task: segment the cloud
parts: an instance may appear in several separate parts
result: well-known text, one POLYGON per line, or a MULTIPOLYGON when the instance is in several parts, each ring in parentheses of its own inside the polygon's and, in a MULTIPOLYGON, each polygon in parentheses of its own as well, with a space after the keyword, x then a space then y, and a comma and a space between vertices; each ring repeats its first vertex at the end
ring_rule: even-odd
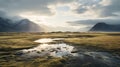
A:
MULTIPOLYGON (((102 7, 101 10, 99 8, 99 15, 102 16, 106 16, 104 17, 111 16, 118 16, 120 15, 115 13, 120 13, 120 7, 119 9, 120 5, 119 2, 120 4, 120 0, 110 0, 109 3, 109 5, 105 6, 102 7)), ((103 1, 104 1, 105 0, 103 0, 103 1)), ((107 1, 106 2, 107 4, 107 1)))
POLYGON ((24 19, 24 18, 19 16, 8 14, 6 11, 0 10, 0 18, 9 19, 14 22, 19 21, 22 19, 24 19))
POLYGON ((96 23, 103 22, 110 24, 120 24, 120 19, 118 18, 110 18, 106 19, 90 19, 84 20, 72 21, 66 22, 69 24, 73 26, 75 25, 76 26, 84 25, 90 27, 88 26, 92 26, 96 24, 96 23))
POLYGON ((6 17, 6 12, 5 12, 1 10, 0 11, 0 17, 6 17))
POLYGON ((54 15, 56 12, 56 8, 54 8, 58 6, 57 5, 69 4, 73 4, 71 6, 67 6, 71 8, 71 12, 72 11, 77 14, 79 15, 84 14, 88 14, 95 15, 95 17, 105 17, 116 16, 120 15, 120 3, 119 5, 120 0, 0 0, 0 10, 3 10, 10 13, 11 14, 34 14, 38 15, 36 14, 43 15, 54 15), (74 7, 72 7, 73 5, 74 3, 74 7))
MULTIPOLYGON (((47 23, 52 25, 52 22, 54 22, 57 24, 54 26, 59 26, 61 27, 56 28, 54 27, 55 29, 62 30, 74 30, 77 28, 73 29, 73 27, 69 27, 62 25, 62 22, 64 25, 64 22, 69 21, 68 23, 73 26, 77 26, 76 27, 80 26, 82 30, 90 28, 90 27, 99 22, 104 22, 114 24, 118 24, 120 20, 119 21, 120 13, 120 0, 0 0, 0 16, 7 16, 7 18, 9 13, 9 16, 13 15, 17 15, 30 19, 41 19, 39 20, 43 19, 38 16, 44 17, 45 16, 44 20, 47 20, 47 23), (51 16, 56 14, 56 16, 54 16, 51 20, 51 16), (80 19, 85 19, 83 20, 78 20, 80 19), (34 18, 34 16, 36 17, 38 18, 34 18), (70 21, 72 20, 74 20, 75 21, 70 21), (61 26, 60 25, 61 22, 61 26), (77 15, 74 15, 75 14, 77 15)), ((13 18, 14 20, 14 17, 10 17, 13 18)), ((16 19, 16 16, 15 17, 16 19)))
POLYGON ((56 12, 55 8, 56 6, 62 4, 60 5, 67 4, 72 4, 70 3, 74 4, 75 7, 72 7, 73 5, 67 7, 70 7, 73 12, 79 15, 84 14, 88 14, 95 15, 97 17, 105 17, 116 16, 120 15, 120 7, 119 9, 120 5, 120 0, 0 0, 0 10, 3 10, 12 14, 19 14, 23 13, 28 14, 32 14, 47 15, 54 15, 56 12))
POLYGON ((56 12, 53 12, 53 10, 50 6, 49 8, 50 5, 55 5, 53 6, 60 4, 66 4, 71 2, 74 0, 0 0, 0 10, 8 11, 10 13, 15 14, 26 13, 30 13, 44 15, 52 15, 56 12))
POLYGON ((73 32, 78 31, 82 31, 78 29, 80 28, 77 28, 73 26, 57 26, 53 27, 55 26, 50 26, 48 29, 48 31, 51 31, 49 32, 54 31, 64 31, 62 32, 71 31, 73 32))
POLYGON ((105 17, 118 16, 120 15, 120 7, 119 9, 120 5, 119 2, 120 4, 120 0, 88 0, 90 1, 86 0, 85 1, 81 0, 78 0, 77 5, 75 9, 73 9, 73 13, 74 12, 77 14, 84 14, 89 12, 89 14, 94 15, 96 15, 98 17, 105 17))
POLYGON ((109 24, 120 24, 120 19, 118 18, 105 18, 103 19, 88 19, 84 20, 72 21, 68 21, 67 23, 72 26, 81 26, 79 27, 83 26, 85 27, 78 29, 81 31, 88 31, 90 29, 96 24, 100 22, 103 22, 109 24))

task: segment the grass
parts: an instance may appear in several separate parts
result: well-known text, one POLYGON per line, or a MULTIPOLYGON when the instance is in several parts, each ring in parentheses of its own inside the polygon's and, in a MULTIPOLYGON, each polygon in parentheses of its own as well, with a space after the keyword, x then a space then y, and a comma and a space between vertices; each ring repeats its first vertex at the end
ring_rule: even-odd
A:
POLYGON ((98 50, 98 48, 103 50, 104 51, 108 51, 114 53, 112 54, 116 54, 120 55, 120 33, 104 33, 100 34, 99 35, 97 34, 98 35, 94 34, 96 35, 92 34, 94 37, 83 37, 75 38, 77 37, 73 38, 66 38, 64 41, 71 44, 76 44, 78 46, 83 46, 87 48, 91 48, 91 46, 93 50, 94 49, 98 50))
POLYGON ((112 52, 114 54, 120 55, 120 33, 87 33, 71 32, 63 32, 65 33, 60 32, 54 33, 56 32, 52 33, 18 33, 12 32, 14 33, 0 33, 0 67, 64 67, 66 60, 65 58, 45 58, 47 57, 33 59, 28 61, 29 60, 20 60, 18 59, 22 59, 17 57, 13 54, 14 52, 14 51, 23 49, 28 48, 30 48, 38 45, 40 44, 33 42, 36 40, 42 38, 65 38, 64 42, 65 42, 75 45, 79 46, 83 46, 87 48, 92 47, 97 50, 97 48, 104 49, 104 50, 112 52))
POLYGON ((52 58, 50 59, 46 58, 42 57, 44 58, 37 58, 32 60, 26 61, 21 61, 13 60, 13 59, 6 62, 2 61, 0 64, 0 67, 63 67, 66 61, 66 59, 60 58, 52 58))
POLYGON ((0 33, 0 67, 63 67, 65 60, 64 58, 54 58, 48 59, 50 58, 43 58, 45 57, 41 58, 37 58, 30 60, 20 60, 23 58, 20 58, 14 55, 14 52, 17 50, 26 49, 24 48, 29 48, 39 45, 39 44, 34 42, 34 40, 36 40, 42 38, 47 38, 51 37, 54 38, 58 37, 62 37, 65 35, 63 34, 59 34, 53 33, 55 34, 47 33, 0 33))
POLYGON ((120 36, 97 36, 99 37, 89 38, 68 38, 64 40, 67 42, 74 43, 75 44, 82 45, 85 46, 83 45, 88 46, 93 46, 100 47, 106 49, 120 49, 120 36))
POLYGON ((36 46, 39 44, 32 41, 42 38, 65 38, 65 40, 64 41, 69 43, 76 44, 82 46, 92 46, 106 49, 107 50, 119 50, 120 48, 120 33, 103 33, 105 32, 101 33, 87 33, 71 32, 67 32, 61 33, 63 32, 54 33, 56 32, 52 33, 18 33, 12 32, 14 33, 0 33, 0 50, 6 50, 10 49, 8 50, 12 49, 10 50, 19 49, 30 48, 34 46, 36 46))

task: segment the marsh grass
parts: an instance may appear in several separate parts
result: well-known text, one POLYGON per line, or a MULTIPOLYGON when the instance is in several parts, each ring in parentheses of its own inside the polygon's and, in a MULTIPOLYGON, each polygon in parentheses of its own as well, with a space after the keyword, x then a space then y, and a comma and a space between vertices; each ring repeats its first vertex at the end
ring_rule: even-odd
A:
POLYGON ((80 45, 90 45, 88 46, 92 45, 91 46, 101 47, 107 49, 120 49, 120 36, 98 36, 100 37, 88 38, 68 38, 64 40, 67 42, 68 42, 80 45))
POLYGON ((31 60, 26 60, 22 61, 18 60, 20 61, 16 60, 12 59, 14 60, 10 60, 6 62, 3 60, 1 60, 0 66, 3 67, 63 67, 65 65, 66 61, 66 59, 60 58, 52 58, 50 59, 46 58, 42 57, 44 58, 38 58, 31 60))
POLYGON ((88 48, 90 47, 94 47, 91 49, 96 49, 97 51, 97 48, 103 49, 111 52, 115 54, 120 55, 120 33, 87 33, 71 32, 66 32, 62 33, 64 32, 50 33, 18 33, 12 32, 14 33, 0 33, 0 67, 64 67, 67 60, 64 58, 44 58, 46 57, 41 58, 37 58, 30 60, 20 60, 23 58, 20 58, 14 55, 14 52, 17 50, 26 49, 34 47, 39 45, 40 44, 33 42, 36 40, 42 38, 64 38, 64 42, 70 43, 70 44, 79 46, 83 46, 88 48))
POLYGON ((107 50, 116 50, 120 49, 120 33, 116 32, 118 33, 103 33, 105 32, 99 33, 86 33, 70 32, 58 32, 54 33, 56 32, 52 33, 18 33, 12 32, 14 33, 0 33, 0 50, 3 49, 1 50, 6 49, 6 50, 9 49, 17 49, 17 48, 19 49, 30 48, 34 46, 36 46, 39 44, 34 42, 34 41, 41 38, 65 38, 65 40, 64 41, 69 43, 81 45, 79 46, 91 46, 103 48, 107 50))
MULTIPOLYGON (((76 38, 77 37, 73 38, 67 38, 63 41, 71 44, 74 44, 78 46, 84 46, 84 47, 98 50, 106 51, 110 52, 114 54, 120 55, 120 33, 102 33, 101 35, 101 32, 98 36, 98 34, 96 35, 95 33, 95 37, 88 37, 76 38)), ((92 35, 94 36, 94 34, 92 35)))

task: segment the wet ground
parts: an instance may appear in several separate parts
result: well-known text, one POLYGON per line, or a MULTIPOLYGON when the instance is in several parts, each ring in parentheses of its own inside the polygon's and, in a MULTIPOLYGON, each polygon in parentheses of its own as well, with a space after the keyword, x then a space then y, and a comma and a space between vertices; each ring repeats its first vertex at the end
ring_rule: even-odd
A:
POLYGON ((40 57, 47 56, 58 57, 62 58, 63 57, 68 58, 68 61, 66 63, 66 67, 120 67, 120 58, 118 55, 117 57, 107 52, 103 52, 90 50, 84 48, 80 48, 76 46, 70 45, 66 43, 60 42, 62 43, 50 44, 50 42, 51 42, 64 39, 65 38, 57 38, 53 39, 49 38, 43 38, 45 39, 41 39, 34 41, 40 43, 40 45, 36 47, 29 49, 20 50, 17 54, 21 57, 24 58, 29 58, 40 57))

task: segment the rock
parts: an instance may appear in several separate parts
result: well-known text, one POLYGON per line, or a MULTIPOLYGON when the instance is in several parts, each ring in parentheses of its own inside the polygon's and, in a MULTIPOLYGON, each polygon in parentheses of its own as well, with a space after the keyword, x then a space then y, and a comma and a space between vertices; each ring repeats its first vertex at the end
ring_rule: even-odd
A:
POLYGON ((79 51, 76 49, 74 49, 70 52, 73 53, 77 53, 79 51))
POLYGON ((20 56, 24 54, 22 51, 18 51, 20 52, 17 52, 14 54, 20 56))

